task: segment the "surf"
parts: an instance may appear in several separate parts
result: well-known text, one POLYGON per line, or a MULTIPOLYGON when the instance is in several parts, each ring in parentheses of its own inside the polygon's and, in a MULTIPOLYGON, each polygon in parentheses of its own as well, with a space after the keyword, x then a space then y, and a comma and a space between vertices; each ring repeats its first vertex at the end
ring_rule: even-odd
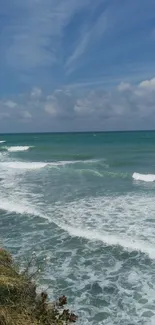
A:
POLYGON ((8 152, 15 152, 26 151, 30 149, 31 148, 33 148, 33 146, 10 146, 12 147, 8 147, 6 148, 8 152))
POLYGON ((155 259, 155 252, 154 245, 148 245, 143 241, 132 240, 128 237, 124 237, 124 238, 120 236, 107 234, 106 232, 101 233, 97 231, 93 230, 72 227, 70 226, 62 225, 60 226, 63 230, 67 231, 70 236, 75 237, 83 238, 90 241, 94 241, 101 242, 107 246, 120 246, 125 250, 132 252, 133 251, 138 251, 142 253, 147 254, 151 259, 155 259))
POLYGON ((6 168, 14 169, 19 170, 34 170, 43 168, 49 165, 48 163, 40 162, 30 162, 14 161, 11 161, 7 162, 1 162, 0 165, 1 167, 6 168))
POLYGON ((31 206, 31 204, 25 200, 20 200, 20 204, 17 200, 12 199, 12 198, 9 200, 3 197, 0 203, 0 209, 10 213, 15 212, 13 213, 24 215, 24 214, 34 216, 41 216, 40 212, 36 210, 36 208, 31 206))
POLYGON ((136 173, 133 173, 132 177, 134 180, 148 182, 154 182, 155 180, 155 175, 153 174, 141 174, 134 172, 136 173))
POLYGON ((60 161, 50 162, 50 165, 53 166, 63 166, 67 165, 80 164, 94 164, 100 162, 100 160, 91 159, 89 160, 72 160, 60 161))
MULTIPOLYGON (((58 220, 60 219, 51 218, 51 214, 48 209, 44 211, 44 208, 38 210, 33 202, 19 197, 18 202, 15 197, 9 198, 11 199, 2 198, 0 205, 0 209, 10 213, 13 212, 17 214, 33 216, 41 218, 49 222, 49 224, 54 224, 58 227, 63 231, 67 232, 69 236, 73 237, 77 237, 85 239, 91 242, 100 242, 107 246, 115 247, 120 246, 124 250, 130 251, 130 252, 134 251, 138 251, 147 255, 152 259, 155 259, 155 253, 154 244, 148 243, 143 240, 138 239, 129 237, 127 234, 122 235, 115 233, 109 233, 103 230, 99 230, 97 225, 97 229, 91 229, 90 226, 86 226, 80 227, 81 222, 75 226, 71 225, 69 216, 67 214, 68 223, 64 223, 64 219, 62 214, 62 221, 58 220)), ((58 206, 55 206, 51 212, 56 212, 58 206)), ((62 205, 61 209, 64 210, 64 208, 62 205)), ((75 225, 76 223, 76 217, 75 219, 75 225)))

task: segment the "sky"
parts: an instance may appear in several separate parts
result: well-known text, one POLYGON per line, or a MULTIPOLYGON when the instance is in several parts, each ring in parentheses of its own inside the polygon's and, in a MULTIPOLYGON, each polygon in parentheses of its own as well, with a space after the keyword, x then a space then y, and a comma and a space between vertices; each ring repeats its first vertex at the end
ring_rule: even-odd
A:
POLYGON ((0 132, 44 132, 133 130, 155 129, 155 0, 25 0, 0 0, 0 132))

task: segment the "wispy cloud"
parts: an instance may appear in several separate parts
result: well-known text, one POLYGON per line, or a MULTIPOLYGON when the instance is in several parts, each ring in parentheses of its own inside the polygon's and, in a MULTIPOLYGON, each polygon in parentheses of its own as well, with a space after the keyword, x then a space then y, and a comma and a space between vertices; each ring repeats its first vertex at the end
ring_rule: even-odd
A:
POLYGON ((106 17, 106 12, 105 12, 100 15, 94 23, 93 22, 89 22, 89 26, 82 26, 81 30, 80 31, 80 37, 76 43, 73 53, 69 56, 65 65, 66 70, 67 74, 69 74, 78 68, 77 62, 79 61, 84 54, 89 54, 86 52, 95 46, 96 46, 96 42, 99 42, 101 38, 102 38, 104 33, 107 29, 108 27, 108 23, 106 17))
MULTIPOLYGON (((67 74, 71 74, 76 71, 85 71, 95 75, 99 71, 108 71, 116 68, 117 64, 122 70, 122 67, 127 75, 126 64, 129 63, 134 66, 141 64, 141 67, 145 68, 153 58, 150 54, 149 48, 151 48, 150 30, 152 30, 152 19, 155 18, 155 4, 152 0, 146 1, 147 0, 137 1, 130 0, 132 1, 107 1, 102 1, 103 5, 95 20, 87 19, 88 24, 91 21, 88 25, 88 29, 85 32, 81 33, 81 36, 77 42, 73 52, 68 59, 66 63, 66 68, 67 74), (146 63, 146 56, 150 58, 146 63)), ((113 72, 109 72, 113 75, 113 72)))
POLYGON ((91 88, 106 84, 109 89, 121 81, 126 82, 137 83, 141 80, 151 79, 155 72, 154 55, 155 47, 154 36, 155 0, 132 0, 128 1, 100 0, 29 0, 25 1, 17 0, 11 1, 7 0, 1 5, 0 36, 0 45, 1 49, 0 54, 0 85, 1 83, 0 93, 18 93, 22 91, 30 89, 37 84, 37 88, 32 91, 32 97, 37 100, 42 98, 44 90, 48 92, 58 88, 68 89, 79 88, 91 88), (43 88, 42 94, 38 94, 41 88, 43 88))
MULTIPOLYGON (((82 1, 68 0, 64 1, 46 0, 43 1, 39 0, 27 0, 26 3, 15 0, 14 5, 14 11, 12 15, 9 13, 11 24, 3 29, 3 37, 10 37, 10 44, 6 48, 6 58, 8 64, 18 69, 23 70, 45 67, 51 66, 59 57, 60 42, 64 26, 67 24, 71 17, 75 12, 88 3, 87 0, 82 1)), ((8 4, 8 10, 9 8, 9 2, 8 4)))
POLYGON ((65 67, 67 71, 67 73, 68 73, 72 72, 75 68, 76 67, 72 64, 75 64, 77 60, 81 57, 84 52, 85 54, 85 52, 90 41, 91 33, 91 31, 89 31, 84 34, 78 42, 78 44, 75 49, 73 53, 71 55, 67 60, 66 65, 65 63, 65 67))

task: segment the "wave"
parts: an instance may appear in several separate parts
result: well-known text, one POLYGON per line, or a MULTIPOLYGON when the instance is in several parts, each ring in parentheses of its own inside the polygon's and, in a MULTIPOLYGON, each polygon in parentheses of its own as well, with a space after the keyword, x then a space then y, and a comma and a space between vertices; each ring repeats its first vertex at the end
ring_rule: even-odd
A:
POLYGON ((154 215, 154 206, 153 195, 141 195, 131 194, 133 195, 107 196, 101 196, 96 198, 92 197, 86 198, 65 203, 58 202, 53 206, 46 206, 46 218, 48 218, 50 222, 53 222, 62 229, 66 231, 72 236, 82 237, 90 240, 103 242, 108 245, 117 246, 121 246, 126 250, 140 251, 147 254, 152 258, 155 258, 154 220, 154 215))
POLYGON ((23 214, 33 215, 36 216, 40 216, 40 212, 38 211, 30 205, 25 201, 21 203, 18 203, 14 200, 8 200, 4 198, 2 198, 0 202, 0 209, 9 212, 13 212, 17 214, 17 213, 22 215, 23 214))
MULTIPOLYGON (((106 177, 115 178, 128 179, 130 178, 130 174, 124 173, 119 173, 106 171, 102 171, 102 173, 94 169, 90 169, 88 168, 86 169, 76 169, 76 173, 77 171, 78 173, 86 175, 89 174, 100 177, 101 178, 102 176, 102 178, 106 177)), ((74 171, 75 173, 75 170, 74 171)))
POLYGON ((151 259, 155 259, 155 247, 153 223, 146 222, 150 217, 154 216, 154 208, 153 197, 145 196, 130 196, 110 197, 112 196, 77 200, 70 203, 62 204, 62 202, 58 202, 52 205, 44 204, 40 205, 40 196, 30 196, 28 191, 22 193, 15 190, 8 199, 2 195, 0 203, 0 208, 9 212, 14 212, 20 214, 26 214, 33 215, 48 220, 49 223, 53 223, 71 236, 84 238, 90 241, 101 242, 108 246, 121 246, 124 250, 135 251, 140 251, 148 255, 151 259))
POLYGON ((148 246, 144 241, 136 240, 132 240, 128 237, 124 238, 122 238, 116 235, 111 235, 106 233, 101 233, 95 230, 92 230, 74 227, 68 225, 62 224, 56 221, 50 219, 50 217, 46 214, 40 211, 37 211, 35 207, 34 208, 26 202, 18 203, 13 201, 13 202, 8 201, 3 199, 0 203, 0 209, 1 209, 8 212, 14 212, 14 213, 23 215, 24 214, 31 215, 33 216, 42 218, 46 220, 51 223, 52 222, 64 231, 65 231, 72 237, 77 237, 86 239, 90 241, 102 242, 103 243, 107 246, 121 246, 123 250, 132 251, 138 251, 147 255, 152 259, 155 259, 155 252, 154 245, 149 244, 148 246))
POLYGON ((64 225, 62 226, 63 225, 59 226, 64 230, 68 232, 70 236, 75 237, 84 238, 91 241, 98 241, 102 242, 107 246, 120 246, 124 249, 131 251, 139 251, 148 255, 151 259, 155 259, 155 252, 154 245, 148 245, 148 246, 142 241, 132 240, 129 238, 122 238, 115 235, 107 235, 106 233, 102 233, 102 234, 96 231, 92 230, 84 229, 80 228, 76 228, 64 225))
POLYGON ((0 165, 1 166, 5 168, 20 169, 32 170, 37 169, 43 168, 49 165, 48 163, 38 162, 27 162, 13 161, 11 162, 1 162, 0 165))
MULTIPOLYGON (((76 170, 76 172, 80 173, 81 174, 88 175, 86 174, 90 175, 95 176, 102 178, 100 177, 104 177, 105 176, 96 170, 90 169, 80 169, 76 170)), ((75 172, 75 170, 73 171, 75 172)))
POLYGON ((103 175, 108 176, 112 178, 120 178, 125 179, 130 178, 130 174, 127 173, 115 172, 104 171, 103 174, 103 175))
POLYGON ((52 166, 56 166, 56 167, 68 165, 77 164, 93 164, 97 162, 99 162, 99 160, 72 160, 70 161, 62 161, 50 162, 49 165, 52 166))
POLYGON ((26 151, 30 149, 31 148, 33 147, 31 146, 12 146, 7 148, 6 148, 8 152, 13 152, 26 151))
MULTIPOLYGON (((4 161, 1 159, 0 165, 4 170, 9 169, 13 169, 17 171, 26 170, 35 170, 47 167, 50 168, 55 168, 57 169, 62 168, 68 165, 88 163, 92 163, 92 161, 86 162, 88 161, 67 161, 49 162, 43 162, 17 161, 4 161)), ((88 174, 90 172, 93 174, 98 176, 103 177, 99 172, 91 170, 88 169, 88 174)), ((77 169, 77 171, 84 172, 86 172, 87 174, 87 169, 81 170, 77 169)), ((5 157, 5 153, 3 154, 0 153, 1 154, 1 158, 5 157)), ((95 162, 94 160, 93 163, 95 162)))
POLYGON ((1 140, 0 143, 1 145, 1 143, 5 143, 6 141, 5 140, 1 140))
POLYGON ((155 175, 153 174, 145 174, 133 173, 132 177, 134 177, 132 178, 139 181, 150 182, 154 182, 155 180, 155 175))
MULTIPOLYGON (((0 165, 5 168, 21 169, 25 169, 29 170, 34 169, 38 169, 43 168, 49 166, 47 167, 52 167, 56 168, 63 167, 67 165, 69 165, 81 163, 90 163, 93 161, 87 161, 89 162, 83 161, 67 161, 49 162, 32 162, 14 161, 7 161, 5 162, 1 162, 0 165)), ((94 173, 96 173, 95 170, 94 173)), ((100 174, 99 176, 101 176, 100 174)))

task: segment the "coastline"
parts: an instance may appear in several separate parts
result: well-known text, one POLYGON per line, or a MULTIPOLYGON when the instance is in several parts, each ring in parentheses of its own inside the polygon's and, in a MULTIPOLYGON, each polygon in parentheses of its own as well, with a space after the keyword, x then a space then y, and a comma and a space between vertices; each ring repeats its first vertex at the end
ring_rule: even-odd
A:
POLYGON ((32 280, 32 275, 28 275, 27 270, 21 273, 13 262, 13 259, 9 252, 2 248, 0 248, 0 325, 61 325, 75 323, 77 319, 77 316, 64 307, 67 305, 67 298, 64 296, 59 297, 58 301, 52 302, 48 301, 48 295, 45 291, 40 294, 36 294, 36 284, 32 280))

